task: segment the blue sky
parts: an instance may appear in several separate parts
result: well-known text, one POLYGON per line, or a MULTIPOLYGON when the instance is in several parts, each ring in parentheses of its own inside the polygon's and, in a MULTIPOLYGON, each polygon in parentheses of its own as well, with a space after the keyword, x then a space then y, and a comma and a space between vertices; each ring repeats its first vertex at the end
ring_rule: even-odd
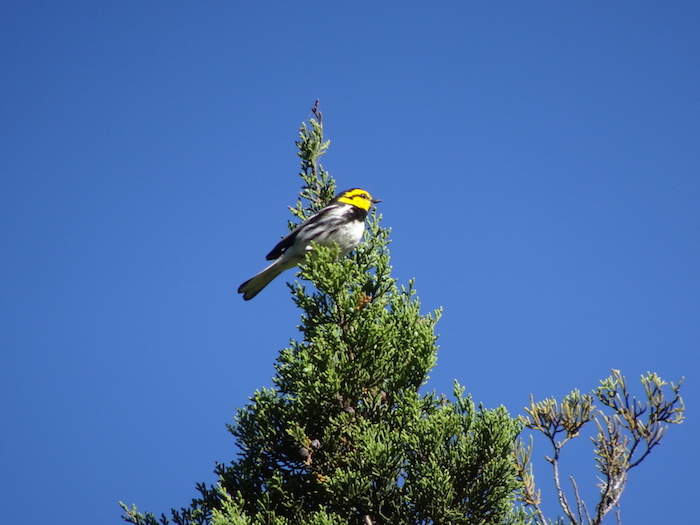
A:
MULTIPOLYGON (((297 334, 298 315, 281 278, 247 304, 234 292, 239 284, 265 265, 264 256, 283 232, 299 187, 294 139, 319 97, 331 148, 323 163, 342 187, 361 186, 382 200, 383 225, 391 227, 394 274, 402 283, 413 277, 425 312, 443 306, 438 364, 427 387, 449 394, 455 377, 486 407, 504 406, 517 415, 530 397, 562 396, 575 387, 587 391, 618 367, 636 387, 639 374, 653 370, 669 381, 686 375, 687 422, 670 430, 660 448, 631 473, 621 507, 625 523, 691 522, 696 516, 698 367, 700 328, 700 6, 695 2, 440 2, 61 2, 7 1, 0 8, 0 275, 0 444, 0 499, 4 521, 15 524, 120 524, 119 499, 157 513, 189 503, 197 481, 214 482, 213 463, 233 459, 237 448, 224 427, 257 387, 270 386, 276 354, 297 334)), ((592 449, 583 438, 565 459, 587 495, 595 494, 592 449)), ((535 473, 547 497, 549 473, 541 463, 535 473)), ((534 455, 549 453, 540 440, 534 455)))

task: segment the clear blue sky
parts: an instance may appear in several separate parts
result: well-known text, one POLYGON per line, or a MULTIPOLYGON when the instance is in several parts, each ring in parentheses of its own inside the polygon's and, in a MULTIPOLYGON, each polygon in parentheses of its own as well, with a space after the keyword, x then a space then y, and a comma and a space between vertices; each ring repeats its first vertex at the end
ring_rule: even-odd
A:
MULTIPOLYGON (((342 187, 361 186, 383 200, 384 225, 392 227, 394 275, 404 283, 413 276, 425 312, 444 307, 439 327, 441 351, 427 388, 450 393, 454 377, 489 408, 502 404, 518 415, 532 393, 538 398, 592 388, 614 368, 620 368, 632 384, 648 369, 671 381, 686 375, 687 423, 670 429, 661 447, 631 475, 622 502, 624 523, 690 523, 696 519, 700 319, 700 5, 696 2, 132 2, 3 2, 0 8, 0 345, 0 502, 4 522, 14 524, 120 524, 119 499, 157 513, 189 503, 197 481, 214 482, 213 463, 233 459, 237 448, 224 427, 257 387, 270 386, 276 354, 296 336, 299 317, 281 278, 248 304, 234 290, 265 264, 264 256, 284 231, 299 185, 294 140, 315 99, 320 97, 331 148, 323 163, 342 187)), ((583 439, 569 463, 587 494, 595 492, 592 450, 583 439)), ((550 476, 544 464, 536 473, 544 489, 550 476)), ((540 441, 535 455, 549 452, 540 441)))

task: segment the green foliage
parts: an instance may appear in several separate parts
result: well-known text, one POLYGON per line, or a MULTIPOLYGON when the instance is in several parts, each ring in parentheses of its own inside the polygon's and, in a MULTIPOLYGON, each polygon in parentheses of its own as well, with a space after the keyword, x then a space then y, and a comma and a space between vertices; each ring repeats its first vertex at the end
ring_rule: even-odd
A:
MULTIPOLYGON (((279 353, 273 387, 257 390, 246 407, 240 409, 229 429, 241 450, 236 461, 215 466, 219 481, 216 487, 197 486, 201 495, 187 508, 172 512, 172 521, 178 525, 208 523, 213 525, 312 524, 494 524, 523 522, 513 509, 518 483, 511 453, 521 425, 502 408, 491 410, 476 406, 457 383, 452 398, 420 391, 437 359, 435 327, 440 311, 422 315, 413 282, 401 286, 392 278, 388 247, 389 231, 381 227, 381 216, 371 213, 364 241, 349 257, 338 259, 338 248, 315 246, 299 273, 301 281, 290 284, 291 295, 301 312, 300 337, 279 353)), ((303 184, 300 201, 291 210, 297 220, 304 220, 325 205, 335 193, 335 183, 317 162, 329 144, 323 138, 321 119, 316 106, 310 128, 302 126, 298 144, 303 184)), ((125 520, 138 525, 156 525, 156 518, 124 506, 125 520)))

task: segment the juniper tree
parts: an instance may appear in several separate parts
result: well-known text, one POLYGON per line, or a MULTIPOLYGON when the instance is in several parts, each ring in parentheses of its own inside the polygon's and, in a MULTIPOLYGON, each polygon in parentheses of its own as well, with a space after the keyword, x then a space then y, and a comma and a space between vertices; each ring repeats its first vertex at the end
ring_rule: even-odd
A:
MULTIPOLYGON (((435 326, 441 311, 422 314, 413 281, 401 285, 392 277, 388 247, 390 231, 381 226, 381 215, 371 212, 363 242, 350 256, 338 259, 337 249, 315 246, 289 290, 301 313, 300 336, 281 352, 275 364, 274 387, 257 390, 229 427, 241 452, 231 463, 216 465, 217 485, 197 485, 200 495, 186 508, 170 511, 174 524, 250 525, 255 524, 496 524, 521 522, 514 505, 518 483, 512 452, 520 426, 503 408, 489 409, 476 405, 456 381, 451 398, 424 389, 437 352, 435 326)), ((301 164, 302 189, 296 206, 290 209, 296 221, 304 220, 322 208, 335 195, 336 182, 318 162, 328 146, 317 106, 308 126, 302 125, 297 143, 301 164)), ((123 505, 126 521, 140 525, 168 524, 165 514, 160 519, 123 505)))
MULTIPOLYGON (((547 436, 555 454, 547 459, 552 465, 556 494, 567 521, 573 525, 601 525, 604 516, 617 507, 629 470, 640 464, 659 443, 668 426, 683 421, 683 404, 678 385, 671 384, 672 398, 664 397, 665 382, 654 373, 642 377, 647 401, 642 403, 629 393, 623 376, 617 370, 589 395, 573 390, 560 404, 553 398, 526 406, 526 415, 513 421, 502 406, 491 411, 475 404, 456 381, 451 399, 433 392, 420 393, 437 358, 435 327, 441 311, 421 315, 413 281, 401 286, 391 276, 389 260, 389 230, 381 227, 381 217, 372 211, 363 243, 348 258, 339 258, 337 249, 315 246, 297 275, 302 279, 289 285, 293 300, 301 311, 300 338, 281 351, 275 365, 274 387, 256 391, 247 406, 239 410, 230 429, 241 451, 233 462, 216 465, 217 485, 197 484, 199 496, 187 507, 172 511, 170 520, 123 505, 125 521, 139 525, 174 524, 248 525, 417 524, 564 524, 564 517, 552 522, 542 512, 540 493, 535 487, 530 457, 533 450, 516 437, 522 426, 547 436), (593 513, 580 496, 573 476, 574 506, 570 505, 560 480, 560 454, 563 446, 593 420, 599 432, 592 438, 600 479, 600 497, 593 513), (594 409, 596 397, 608 412, 594 409)), ((295 220, 289 222, 290 229, 325 206, 335 194, 336 182, 318 162, 330 143, 323 138, 322 118, 316 106, 308 127, 302 124, 297 145, 301 162, 302 187, 297 205, 289 208, 295 220)))

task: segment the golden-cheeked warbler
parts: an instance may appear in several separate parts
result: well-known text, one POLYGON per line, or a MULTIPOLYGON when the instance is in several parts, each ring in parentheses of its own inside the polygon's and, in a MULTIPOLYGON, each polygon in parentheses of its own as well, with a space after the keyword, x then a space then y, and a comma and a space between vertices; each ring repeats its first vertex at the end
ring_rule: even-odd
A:
POLYGON ((311 241, 326 246, 332 246, 334 242, 340 246, 340 257, 345 256, 357 246, 361 240, 365 227, 365 219, 372 205, 382 201, 372 198, 367 191, 358 188, 354 188, 338 194, 328 205, 313 216, 303 222, 285 237, 267 254, 266 259, 275 261, 255 276, 240 285, 237 292, 243 294, 244 300, 249 300, 256 296, 260 291, 285 270, 292 268, 303 262, 307 251, 311 250, 311 241))

